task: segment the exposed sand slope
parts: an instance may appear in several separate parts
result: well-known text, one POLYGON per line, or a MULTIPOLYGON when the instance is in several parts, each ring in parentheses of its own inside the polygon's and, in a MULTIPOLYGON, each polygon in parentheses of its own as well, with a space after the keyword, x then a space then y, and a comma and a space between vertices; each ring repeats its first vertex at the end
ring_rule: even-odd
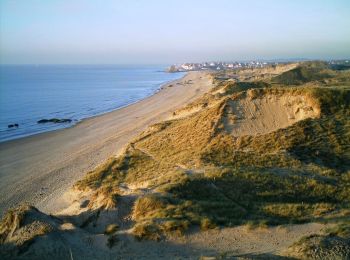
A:
POLYGON ((281 128, 285 128, 301 120, 308 118, 313 118, 319 115, 318 109, 314 108, 311 100, 302 95, 291 95, 287 94, 281 95, 267 95, 253 99, 249 95, 248 91, 248 97, 236 100, 229 100, 226 105, 224 111, 224 116, 223 120, 224 126, 227 132, 235 136, 264 134, 269 133, 277 130, 281 128))
POLYGON ((192 101, 212 88, 212 78, 204 72, 190 72, 182 79, 169 83, 159 92, 152 96, 130 106, 100 116, 85 120, 72 128, 46 133, 0 144, 0 214, 10 207, 26 200, 40 209, 49 212, 59 205, 50 205, 51 201, 58 197, 87 172, 93 169, 109 157, 117 153, 134 136, 142 131, 149 125, 169 117, 173 111, 192 101))
POLYGON ((309 118, 314 118, 320 116, 320 109, 315 105, 315 101, 311 98, 304 94, 298 93, 274 93, 257 96, 256 91, 252 90, 247 91, 245 95, 226 95, 225 86, 220 88, 213 93, 209 93, 189 105, 174 112, 171 119, 183 119, 192 115, 209 109, 216 106, 224 105, 221 116, 221 122, 224 126, 226 131, 234 136, 254 135, 270 133, 282 128, 285 128, 299 121, 309 118), (218 94, 215 92, 222 92, 218 94))

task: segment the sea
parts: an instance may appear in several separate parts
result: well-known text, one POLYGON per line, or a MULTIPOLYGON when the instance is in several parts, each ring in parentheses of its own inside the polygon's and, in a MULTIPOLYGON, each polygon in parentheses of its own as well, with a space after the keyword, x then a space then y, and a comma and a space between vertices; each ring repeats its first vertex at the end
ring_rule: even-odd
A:
POLYGON ((16 139, 36 134, 72 126, 81 120, 115 110, 136 102, 157 92, 163 84, 182 77, 185 73, 169 73, 165 72, 166 65, 48 65, 0 65, 0 142, 16 139), (71 123, 48 123, 42 124, 36 123, 42 119, 52 119, 50 118, 71 119, 71 123), (18 123, 18 127, 8 127, 18 123))

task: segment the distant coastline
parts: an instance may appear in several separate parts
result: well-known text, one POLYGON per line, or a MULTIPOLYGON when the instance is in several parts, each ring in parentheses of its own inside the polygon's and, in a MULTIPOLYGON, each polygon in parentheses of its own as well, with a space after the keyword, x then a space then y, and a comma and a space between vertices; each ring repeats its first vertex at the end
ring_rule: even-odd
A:
MULTIPOLYGON (((19 66, 11 65, 7 72, 2 65, 1 72, 2 76, 5 76, 0 85, 3 93, 9 92, 2 97, 3 101, 0 107, 1 112, 3 116, 0 120, 0 143, 5 142, 43 133, 71 127, 86 119, 114 111, 135 103, 156 93, 167 83, 184 76, 184 73, 178 75, 170 74, 164 71, 164 67, 127 68, 111 66, 107 66, 85 65, 81 68, 74 66, 48 65, 49 69, 44 66, 19 66), (38 106, 33 110, 30 104, 26 105, 27 100, 40 104, 43 100, 32 98, 34 101, 30 100, 29 94, 27 94, 28 98, 24 97, 19 100, 15 100, 12 96, 18 95, 7 90, 7 84, 13 84, 12 76, 19 67, 21 71, 19 73, 21 79, 21 72, 23 80, 20 84, 26 87, 31 85, 39 91, 44 93, 39 93, 48 104, 48 108, 38 106), (38 73, 47 74, 57 73, 57 76, 50 78, 52 76, 41 75, 38 73), (36 81, 26 81, 27 77, 37 77, 36 81), (83 76, 73 77, 71 73, 81 73, 83 76), (95 89, 99 91, 95 98, 93 93, 89 93, 95 89), (64 90, 57 94, 61 87, 68 84, 70 88, 62 87, 64 90), (79 85, 89 85, 86 89, 83 88, 79 89, 79 85), (113 74, 118 74, 118 70, 122 70, 119 77, 113 74), (42 122, 48 120, 45 124, 38 124, 39 121, 42 122), (56 81, 61 83, 51 84, 51 81, 56 81), (57 100, 51 96, 58 95, 57 100), (47 87, 45 82, 49 82, 49 87, 47 87), (44 72, 39 71, 44 67, 44 72), (92 72, 92 76, 86 74, 92 72), (51 122, 50 119, 58 119, 51 122), (102 90, 99 89, 102 83, 102 90), (112 87, 117 85, 117 89, 112 87), (79 91, 84 94, 80 95, 79 91), (43 88, 42 92, 39 88, 43 88), (78 89, 75 89, 77 84, 78 89), (96 79, 92 78, 94 75, 96 79)), ((25 87, 19 86, 16 88, 23 88, 25 87)), ((25 89, 24 92, 29 90, 25 89)))

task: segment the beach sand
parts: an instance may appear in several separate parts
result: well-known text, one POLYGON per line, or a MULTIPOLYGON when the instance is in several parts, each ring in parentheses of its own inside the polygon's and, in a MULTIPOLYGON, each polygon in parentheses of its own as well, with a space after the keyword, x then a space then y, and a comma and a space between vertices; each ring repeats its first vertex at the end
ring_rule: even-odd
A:
POLYGON ((44 133, 12 141, 0 143, 0 214, 21 202, 28 202, 46 213, 55 212, 67 206, 60 203, 55 203, 73 184, 87 173, 113 155, 117 155, 130 140, 150 125, 168 118, 174 110, 182 107, 207 92, 212 86, 212 80, 209 74, 205 72, 190 72, 182 78, 165 84, 159 92, 134 104, 106 114, 84 120, 71 128, 44 133))

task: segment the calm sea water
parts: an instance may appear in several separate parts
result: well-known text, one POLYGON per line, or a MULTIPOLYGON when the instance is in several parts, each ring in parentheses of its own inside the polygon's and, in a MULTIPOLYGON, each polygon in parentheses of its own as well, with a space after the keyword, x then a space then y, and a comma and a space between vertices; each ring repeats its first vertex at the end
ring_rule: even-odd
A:
POLYGON ((100 114, 131 104, 156 92, 163 83, 182 77, 182 73, 164 73, 165 66, 129 66, 107 65, 7 65, 0 67, 0 142, 70 126, 82 119, 100 114), (37 124, 37 120, 43 119, 62 118, 72 119, 73 123, 57 124, 52 123, 42 124, 37 124), (19 124, 19 128, 8 128, 9 124, 19 124))

